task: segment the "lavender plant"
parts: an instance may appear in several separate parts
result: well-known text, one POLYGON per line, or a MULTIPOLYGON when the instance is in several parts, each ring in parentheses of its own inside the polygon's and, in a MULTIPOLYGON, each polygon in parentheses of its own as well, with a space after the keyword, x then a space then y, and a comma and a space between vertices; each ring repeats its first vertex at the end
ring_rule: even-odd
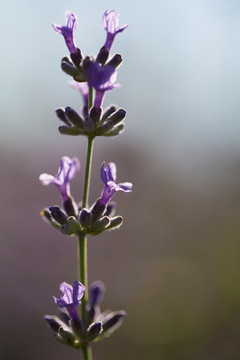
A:
POLYGON ((124 129, 123 121, 126 115, 126 111, 113 105, 110 106, 103 111, 102 106, 105 93, 117 87, 116 80, 117 74, 116 70, 122 61, 121 55, 117 54, 111 57, 110 52, 115 36, 126 28, 127 24, 118 27, 119 13, 114 10, 104 12, 103 19, 103 26, 107 34, 105 43, 100 50, 96 58, 89 56, 83 56, 81 51, 75 44, 74 36, 77 26, 77 17, 70 11, 66 12, 66 26, 53 24, 54 29, 63 36, 71 57, 63 57, 61 67, 64 72, 73 78, 69 85, 81 93, 83 100, 83 106, 80 114, 70 107, 56 109, 56 115, 63 124, 59 128, 60 134, 73 135, 84 135, 88 140, 84 186, 82 200, 79 204, 70 193, 70 182, 81 167, 77 158, 62 157, 57 175, 41 174, 40 179, 43 185, 55 184, 60 194, 62 201, 61 206, 51 206, 43 210, 41 214, 49 223, 65 235, 78 237, 78 279, 73 286, 63 281, 60 286, 61 298, 52 297, 60 311, 58 316, 46 314, 45 319, 56 340, 77 349, 81 349, 84 360, 92 360, 91 343, 101 340, 119 327, 125 315, 125 311, 109 311, 101 312, 100 305, 105 288, 102 282, 96 281, 88 287, 87 256, 87 235, 95 236, 103 232, 119 228, 123 220, 121 216, 114 216, 116 204, 110 200, 117 191, 129 192, 133 189, 130 182, 116 183, 116 166, 113 162, 107 165, 103 162, 100 172, 100 176, 103 183, 103 190, 98 199, 89 207, 88 203, 94 138, 101 136, 109 137, 119 135, 124 129))

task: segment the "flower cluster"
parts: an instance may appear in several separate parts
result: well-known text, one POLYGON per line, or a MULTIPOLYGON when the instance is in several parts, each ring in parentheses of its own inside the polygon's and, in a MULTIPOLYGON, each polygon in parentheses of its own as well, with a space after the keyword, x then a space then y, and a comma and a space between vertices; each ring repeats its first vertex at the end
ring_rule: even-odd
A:
POLYGON ((101 170, 101 177, 104 187, 101 195, 89 209, 79 207, 70 193, 70 180, 73 178, 80 167, 78 159, 75 157, 71 159, 65 156, 61 158, 59 170, 57 175, 53 176, 45 173, 41 174, 39 178, 43 185, 47 185, 53 183, 57 186, 63 202, 63 209, 58 206, 51 206, 43 210, 41 213, 51 224, 63 233, 67 235, 77 235, 82 232, 91 235, 96 235, 106 230, 112 230, 120 227, 123 220, 121 216, 114 216, 115 208, 115 203, 110 201, 117 191, 131 192, 132 188, 132 184, 128 182, 116 184, 116 166, 114 163, 110 163, 105 167, 105 161, 102 165, 101 170))
POLYGON ((109 59, 110 52, 115 36, 126 28, 127 24, 118 27, 119 18, 119 14, 116 10, 107 11, 103 15, 103 26, 107 33, 106 40, 95 59, 89 56, 83 57, 80 49, 75 46, 74 33, 77 26, 77 20, 75 14, 70 11, 65 12, 67 26, 61 26, 53 23, 53 28, 59 33, 63 35, 70 54, 70 58, 66 56, 63 58, 61 64, 62 70, 73 78, 71 86, 79 91, 83 96, 83 112, 80 114, 68 107, 65 109, 56 109, 57 117, 65 124, 59 127, 60 133, 70 135, 84 135, 93 138, 97 136, 115 136, 122 132, 124 128, 123 121, 127 111, 112 106, 103 112, 102 105, 105 92, 114 89, 120 85, 116 83, 117 73, 116 68, 122 63, 122 55, 116 54, 109 59), (89 97, 92 93, 93 89, 95 93, 93 106, 89 110, 89 97))
POLYGON ((53 296, 54 301, 61 310, 59 316, 47 315, 44 317, 53 333, 56 340, 60 342, 75 348, 80 348, 87 343, 98 341, 108 336, 121 325, 123 319, 126 314, 125 311, 113 311, 115 312, 107 311, 101 313, 100 309, 100 305, 103 295, 105 289, 103 283, 99 281, 93 283, 90 288, 90 300, 87 309, 87 323, 86 330, 84 330, 83 321, 78 317, 77 308, 83 295, 85 288, 80 282, 75 281, 73 287, 65 282, 60 285, 60 289, 62 293, 60 300, 53 296))
POLYGON ((131 182, 117 183, 117 172, 116 165, 112 162, 108 164, 103 163, 100 172, 100 176, 103 183, 103 189, 99 197, 92 205, 88 207, 88 201, 93 140, 97 136, 115 136, 121 133, 124 128, 123 122, 127 111, 112 104, 103 110, 102 106, 105 93, 119 86, 116 82, 117 74, 117 68, 122 62, 122 55, 116 54, 111 57, 110 52, 116 35, 124 30, 128 25, 124 24, 119 27, 119 13, 114 10, 106 11, 103 17, 103 26, 107 34, 105 42, 96 57, 88 56, 83 56, 74 39, 74 33, 77 27, 77 20, 75 14, 70 11, 66 11, 66 26, 61 26, 53 23, 53 29, 63 36, 70 55, 63 58, 61 62, 61 69, 73 78, 68 84, 82 95, 83 108, 79 113, 70 107, 56 109, 56 115, 63 124, 58 129, 61 134, 74 135, 85 135, 88 139, 88 144, 83 199, 79 204, 71 194, 70 183, 80 169, 80 164, 77 158, 62 157, 57 175, 41 174, 39 178, 43 185, 55 184, 61 197, 62 202, 61 206, 50 206, 42 210, 41 215, 53 226, 66 235, 72 236, 76 235, 78 239, 79 281, 75 281, 73 287, 64 281, 60 286, 62 294, 60 298, 53 297, 54 301, 60 310, 59 316, 46 315, 45 318, 56 340, 60 342, 82 350, 83 360, 91 359, 90 343, 98 341, 111 334, 121 323, 125 315, 125 311, 108 311, 101 313, 100 306, 104 290, 103 284, 98 281, 91 285, 88 299, 88 288, 86 256, 86 234, 94 236, 106 231, 115 229, 120 227, 123 221, 122 216, 114 216, 116 205, 112 200, 116 192, 131 192, 132 186, 131 182), (79 305, 81 309, 81 318, 78 310, 79 305))

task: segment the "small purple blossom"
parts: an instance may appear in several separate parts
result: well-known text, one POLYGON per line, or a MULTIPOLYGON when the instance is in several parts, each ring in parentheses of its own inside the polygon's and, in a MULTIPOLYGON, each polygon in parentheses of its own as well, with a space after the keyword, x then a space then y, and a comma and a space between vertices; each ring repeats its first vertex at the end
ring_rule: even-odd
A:
POLYGON ((66 26, 62 26, 57 24, 52 24, 53 27, 55 31, 63 35, 66 44, 71 54, 79 52, 75 44, 73 36, 73 32, 76 30, 77 26, 77 20, 76 15, 72 12, 68 10, 68 11, 65 12, 66 21, 67 25, 66 26))
POLYGON ((96 107, 100 107, 102 103, 105 92, 119 86, 119 84, 115 84, 116 79, 117 77, 117 73, 115 67, 111 65, 107 65, 103 66, 97 62, 91 62, 88 68, 87 75, 89 87, 93 87, 96 91, 96 93, 94 105, 96 107))
POLYGON ((61 299, 57 299, 57 298, 53 296, 53 298, 58 307, 67 309, 71 318, 73 319, 77 319, 78 317, 77 313, 76 308, 80 303, 80 301, 83 296, 85 289, 84 285, 79 282, 75 281, 73 287, 67 283, 65 282, 61 283, 60 286, 60 291, 62 291, 61 299))
POLYGON ((87 82, 78 82, 74 80, 70 80, 72 81, 69 81, 69 86, 74 89, 78 91, 79 91, 83 98, 84 105, 87 106, 88 104, 89 91, 89 87, 87 82))
POLYGON ((110 50, 112 45, 115 37, 118 33, 122 32, 127 26, 128 28, 128 24, 125 24, 121 25, 118 29, 119 21, 119 12, 114 10, 106 10, 103 16, 103 26, 104 28, 107 32, 107 37, 105 43, 105 47, 109 52, 110 50))
POLYGON ((61 158, 60 162, 60 166, 58 170, 58 174, 55 176, 48 174, 44 173, 39 176, 39 179, 43 185, 48 185, 52 183, 56 184, 57 187, 62 197, 63 201, 67 200, 70 196, 70 186, 69 182, 73 179, 77 171, 79 170, 80 166, 78 159, 74 156, 71 160, 69 157, 65 156, 61 158))
POLYGON ((130 192, 132 191, 132 183, 127 182, 123 183, 116 184, 116 167, 115 163, 109 163, 107 167, 105 168, 104 169, 105 163, 104 161, 101 168, 101 178, 104 184, 104 187, 100 200, 102 204, 107 205, 107 204, 117 191, 130 192))

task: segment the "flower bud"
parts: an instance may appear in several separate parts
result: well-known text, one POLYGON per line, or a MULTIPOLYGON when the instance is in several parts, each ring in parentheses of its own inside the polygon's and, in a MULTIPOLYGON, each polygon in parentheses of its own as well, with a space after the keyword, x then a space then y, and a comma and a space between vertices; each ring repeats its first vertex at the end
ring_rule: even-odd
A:
POLYGON ((78 48, 76 49, 78 50, 70 54, 70 56, 72 60, 76 67, 80 68, 80 65, 82 58, 81 50, 78 48))
POLYGON ((113 201, 108 204, 105 212, 104 215, 109 217, 114 215, 115 213, 116 206, 116 202, 113 201))
POLYGON ((76 319, 71 319, 71 327, 73 331, 73 332, 77 337, 81 339, 82 337, 83 339, 84 331, 83 324, 81 320, 79 319, 81 318, 74 318, 76 319))
POLYGON ((100 233, 106 229, 110 222, 109 218, 107 217, 103 217, 103 218, 98 221, 97 221, 91 225, 89 230, 88 231, 89 234, 92 235, 96 235, 100 233))
POLYGON ((76 203, 72 197, 70 195, 63 203, 64 208, 68 216, 73 216, 77 217, 78 213, 78 207, 76 203))
POLYGON ((86 56, 83 61, 82 64, 82 69, 85 76, 86 76, 88 68, 92 61, 92 59, 88 56, 86 56))
POLYGON ((70 317, 66 312, 60 311, 59 312, 59 318, 68 326, 69 326, 70 318, 70 317))
POLYGON ((71 236, 75 235, 75 232, 70 225, 66 223, 67 224, 63 224, 60 229, 60 230, 64 235, 68 235, 71 236))
POLYGON ((106 109, 105 110, 102 117, 101 122, 102 123, 112 114, 117 110, 117 107, 114 105, 112 105, 106 109))
POLYGON ((80 135, 84 135, 85 133, 82 129, 74 127, 62 126, 61 125, 58 129, 61 134, 68 135, 74 135, 72 136, 80 135))
POLYGON ((74 346, 75 340, 75 338, 73 334, 68 330, 67 330, 63 328, 65 327, 61 326, 58 331, 58 333, 64 341, 68 344, 72 346, 74 346))
POLYGON ((56 206, 53 206, 49 207, 49 209, 53 218, 60 224, 62 225, 66 223, 67 219, 68 218, 66 214, 60 207, 56 206))
POLYGON ((107 230, 113 230, 117 229, 121 226, 123 222, 123 218, 121 216, 117 216, 113 218, 111 218, 110 223, 107 228, 107 230))
POLYGON ((116 136, 123 132, 125 128, 125 125, 123 124, 119 124, 121 125, 116 126, 111 130, 103 135, 107 137, 113 136, 116 136))
POLYGON ((60 227, 60 224, 55 221, 51 215, 50 211, 47 209, 45 209, 41 211, 40 215, 42 216, 49 221, 51 225, 58 229, 60 229, 61 225, 60 227))
POLYGON ((113 129, 115 126, 116 125, 124 119, 126 115, 126 111, 123 109, 119 109, 109 117, 105 123, 100 126, 99 127, 97 133, 99 135, 104 135, 113 129))
POLYGON ((121 55, 119 54, 115 54, 113 57, 106 65, 110 65, 115 67, 115 69, 120 65, 123 60, 121 55))
POLYGON ((71 60, 70 60, 68 56, 66 56, 62 58, 62 62, 66 62, 71 65, 73 66, 73 64, 71 60))
POLYGON ((100 218, 106 209, 106 206, 99 200, 101 199, 98 199, 93 206, 91 210, 92 222, 93 223, 99 219, 100 219, 100 218))
POLYGON ((114 125, 114 124, 111 123, 113 122, 108 122, 108 121, 106 122, 102 125, 99 126, 97 130, 97 135, 100 136, 107 134, 107 133, 113 129, 114 125))
POLYGON ((66 58, 63 58, 61 62, 61 67, 63 71, 67 74, 71 76, 76 76, 78 74, 79 70, 77 69, 76 68, 71 62, 66 60, 66 58))
POLYGON ((84 82, 86 81, 86 77, 84 76, 83 72, 79 70, 76 75, 73 76, 73 79, 78 82, 84 82))
POLYGON ((109 314, 103 321, 103 334, 106 336, 108 336, 120 326, 122 322, 124 317, 126 316, 126 312, 124 311, 117 311, 109 314))
POLYGON ((91 284, 89 292, 90 298, 90 305, 91 307, 95 307, 95 306, 100 304, 104 294, 105 288, 104 284, 100 281, 95 281, 95 282, 91 284))
POLYGON ((83 127, 83 121, 84 121, 78 113, 70 107, 66 107, 65 109, 65 113, 67 117, 73 125, 77 127, 82 129, 83 127))
POLYGON ((108 121, 112 121, 113 124, 116 125, 124 119, 126 115, 126 110, 125 110, 121 108, 119 109, 111 115, 108 119, 108 121))
POLYGON ((88 107, 88 105, 84 105, 82 109, 82 114, 83 112, 84 119, 87 119, 89 114, 88 107))
POLYGON ((94 341, 101 333, 103 331, 102 322, 98 322, 91 324, 87 330, 86 340, 90 342, 90 341, 94 341))
POLYGON ((82 209, 80 213, 79 220, 80 223, 83 228, 87 228, 90 225, 91 221, 91 213, 87 210, 86 209, 82 209))
POLYGON ((56 114, 58 118, 66 124, 66 125, 71 126, 71 124, 67 118, 65 114, 65 112, 63 108, 60 108, 56 110, 56 114))
POLYGON ((93 121, 90 117, 88 117, 83 124, 83 126, 85 134, 91 135, 94 134, 96 126, 95 125, 93 121))
POLYGON ((79 231, 81 231, 81 228, 79 223, 75 217, 74 216, 70 216, 67 221, 67 222, 69 226, 76 235, 79 231))
POLYGON ((51 330, 55 333, 57 333, 60 327, 64 325, 63 324, 61 320, 56 316, 45 315, 44 318, 48 325, 51 330))
POLYGON ((102 110, 101 108, 93 107, 92 107, 90 111, 90 115, 89 113, 90 118, 94 121, 95 124, 98 124, 101 116, 102 110))
POLYGON ((97 62, 101 64, 102 65, 104 65, 105 64, 107 60, 109 55, 109 51, 107 50, 105 46, 103 46, 100 50, 97 56, 96 61, 97 62))

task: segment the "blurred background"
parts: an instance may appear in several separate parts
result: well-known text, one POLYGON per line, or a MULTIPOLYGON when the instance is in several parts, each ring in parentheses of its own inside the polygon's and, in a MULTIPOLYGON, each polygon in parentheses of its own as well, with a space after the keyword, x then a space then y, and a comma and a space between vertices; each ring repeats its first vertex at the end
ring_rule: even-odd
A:
POLYGON ((83 168, 72 183, 72 195, 81 200, 85 159, 86 138, 61 136, 57 130, 59 123, 54 112, 57 107, 70 106, 77 110, 82 107, 80 96, 67 85, 69 78, 60 70, 60 59, 68 53, 63 40, 51 27, 52 23, 65 24, 65 10, 71 9, 78 16, 78 30, 74 38, 84 54, 96 54, 105 41, 105 34, 101 24, 102 13, 107 9, 120 10, 120 23, 130 23, 130 27, 117 37, 111 53, 120 52, 125 60, 118 72, 118 82, 123 85, 106 96, 104 106, 114 103, 127 109, 126 131, 116 139, 96 139, 90 201, 95 201, 102 189, 99 171, 103 160, 117 162, 119 181, 130 181, 134 183, 133 194, 117 194, 118 214, 124 215, 124 224, 120 230, 89 238, 89 281, 101 279, 107 287, 102 309, 126 310, 128 315, 122 326, 112 337, 93 346, 94 359, 102 360, 115 359, 213 360, 239 359, 240 309, 239 263, 240 257, 240 104, 239 99, 240 87, 239 68, 240 2, 236 0, 194 0, 104 1, 14 1, 1 3, 1 37, 2 55, 0 59, 1 89, 1 156, 1 250, 1 317, 0 358, 4 360, 80 359, 78 351, 55 343, 42 318, 44 314, 56 314, 56 308, 51 295, 60 296, 59 285, 63 280, 71 283, 77 278, 76 241, 62 235, 42 221, 39 212, 46 206, 61 203, 55 186, 42 187, 37 177, 43 172, 56 174, 61 156, 79 156, 83 168))

